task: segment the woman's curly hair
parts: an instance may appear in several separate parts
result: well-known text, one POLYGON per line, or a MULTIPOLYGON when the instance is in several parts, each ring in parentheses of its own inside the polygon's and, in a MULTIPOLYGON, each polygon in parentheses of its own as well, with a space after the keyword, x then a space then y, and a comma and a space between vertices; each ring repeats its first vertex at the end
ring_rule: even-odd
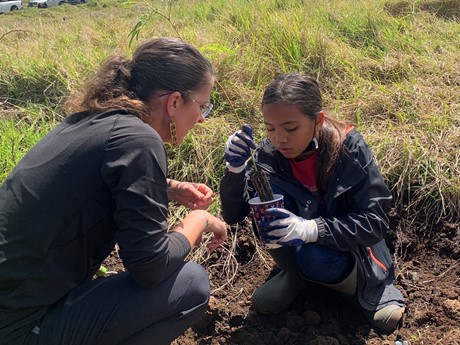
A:
POLYGON ((70 98, 63 107, 66 113, 80 112, 99 113, 114 109, 124 109, 141 118, 147 116, 149 112, 147 105, 149 99, 156 90, 179 91, 186 97, 188 93, 198 89, 208 81, 213 75, 213 68, 209 61, 195 48, 179 39, 173 38, 156 38, 141 44, 135 51, 131 60, 121 55, 110 56, 92 78, 87 82, 83 93, 70 98))

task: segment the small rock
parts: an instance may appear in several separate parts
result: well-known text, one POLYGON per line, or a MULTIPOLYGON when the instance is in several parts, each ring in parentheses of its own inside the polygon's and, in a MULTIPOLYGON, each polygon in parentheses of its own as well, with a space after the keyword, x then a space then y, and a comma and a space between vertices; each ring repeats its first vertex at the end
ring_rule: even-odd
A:
POLYGON ((285 327, 283 327, 279 329, 278 336, 282 338, 284 337, 288 338, 291 333, 289 329, 285 327))
POLYGON ((459 298, 459 294, 456 291, 452 290, 447 290, 449 291, 444 291, 444 295, 449 299, 454 300, 459 298))
POLYGON ((311 310, 307 310, 303 313, 303 317, 305 321, 306 325, 317 325, 321 323, 321 316, 316 312, 311 310))
POLYGON ((328 336, 319 336, 309 342, 309 345, 340 345, 338 340, 336 338, 328 336))
POLYGON ((339 341, 340 345, 349 345, 348 339, 347 339, 345 335, 338 333, 339 334, 335 334, 335 336, 337 339, 339 341))
POLYGON ((422 265, 420 261, 416 260, 413 260, 412 263, 414 266, 421 266, 422 265))
POLYGON ((301 329, 305 324, 305 319, 299 316, 295 313, 288 313, 286 317, 286 327, 292 330, 297 331, 301 329))
POLYGON ((207 310, 201 319, 196 322, 194 326, 199 329, 205 329, 213 322, 215 318, 218 313, 217 309, 212 307, 211 303, 212 301, 212 296, 210 302, 208 309, 207 310))
POLYGON ((212 320, 212 315, 208 314, 205 314, 201 319, 194 324, 195 327, 199 329, 205 329, 211 324, 212 320))
POLYGON ((418 282, 419 280, 419 276, 417 272, 413 271, 409 271, 408 273, 407 271, 407 275, 408 279, 414 283, 418 282))
POLYGON ((458 300, 454 300, 448 299, 443 302, 443 308, 446 314, 447 315, 451 317, 456 319, 460 319, 460 301, 458 300))
POLYGON ((246 319, 254 317, 255 317, 259 314, 257 312, 253 310, 249 310, 245 318, 246 319))

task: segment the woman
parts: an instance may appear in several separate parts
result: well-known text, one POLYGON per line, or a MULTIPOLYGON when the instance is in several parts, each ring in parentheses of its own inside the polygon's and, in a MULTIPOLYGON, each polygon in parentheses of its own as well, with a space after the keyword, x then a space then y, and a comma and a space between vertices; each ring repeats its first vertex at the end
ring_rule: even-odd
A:
POLYGON ((212 66, 195 48, 177 39, 162 38, 150 40, 139 46, 130 60, 117 55, 109 59, 89 83, 84 94, 69 101, 67 107, 75 111, 31 149, 0 187, 0 338, 3 344, 168 344, 205 313, 210 293, 208 274, 199 264, 184 261, 192 247, 199 244, 203 233, 214 233, 207 247, 212 251, 226 239, 226 224, 205 211, 212 201, 212 192, 206 185, 180 182, 167 178, 167 159, 164 143, 179 144, 190 129, 198 122, 203 122, 212 107, 209 100, 214 81, 212 66), (127 272, 101 279, 91 279, 101 264, 114 248, 116 243, 119 247, 119 254, 127 272), (168 202, 171 198, 193 209, 168 233, 168 202))
MULTIPOLYGON (((267 225, 263 226, 259 235, 267 243, 282 247, 269 250, 281 272, 256 290, 252 297, 252 305, 259 313, 270 314, 282 311, 306 288, 306 281, 314 282, 356 297, 364 312, 373 325, 386 332, 392 331, 396 327, 404 312, 403 296, 393 285, 394 266, 384 238, 388 228, 388 221, 385 210, 391 200, 391 195, 375 163, 371 151, 360 134, 351 126, 325 115, 322 109, 322 99, 317 81, 302 74, 287 74, 276 78, 266 89, 263 96, 262 109, 267 137, 255 151, 254 156, 260 169, 267 172, 273 192, 284 196, 284 209, 275 208, 265 211, 274 219, 267 225)), ((256 194, 249 178, 253 168, 251 159, 247 164, 251 149, 255 148, 250 127, 246 125, 227 140, 225 155, 227 167, 220 190, 224 220, 231 224, 241 221, 251 212, 247 201, 256 194)))

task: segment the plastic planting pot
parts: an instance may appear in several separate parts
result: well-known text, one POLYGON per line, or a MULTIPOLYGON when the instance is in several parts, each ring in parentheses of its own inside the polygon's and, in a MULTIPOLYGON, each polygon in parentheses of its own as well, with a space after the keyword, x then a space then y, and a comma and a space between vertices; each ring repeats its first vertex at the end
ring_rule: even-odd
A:
MULTIPOLYGON (((249 204, 251 208, 253 216, 257 229, 257 236, 260 230, 260 226, 266 224, 270 223, 274 218, 269 216, 264 212, 269 208, 284 208, 284 199, 283 195, 279 194, 274 194, 274 199, 269 201, 261 202, 259 197, 256 197, 249 200, 249 204)), ((258 236, 259 239, 263 248, 268 249, 273 249, 281 247, 279 244, 265 243, 261 240, 260 236, 258 236)))

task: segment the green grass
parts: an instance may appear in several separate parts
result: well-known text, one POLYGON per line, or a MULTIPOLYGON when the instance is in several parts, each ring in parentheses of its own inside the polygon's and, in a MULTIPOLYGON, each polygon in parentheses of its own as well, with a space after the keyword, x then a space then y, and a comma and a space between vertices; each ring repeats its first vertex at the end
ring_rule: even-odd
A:
POLYGON ((29 104, 25 109, 2 109, 0 120, 0 181, 4 180, 8 174, 33 145, 39 141, 46 133, 56 126, 61 119, 60 115, 48 107, 34 104, 29 104))
POLYGON ((322 84, 326 111, 356 123, 375 153, 383 174, 394 194, 396 204, 409 206, 411 211, 432 215, 433 219, 459 219, 460 194, 459 139, 460 115, 460 4, 452 0, 414 0, 410 1, 378 0, 357 1, 335 0, 324 2, 312 0, 261 0, 256 2, 244 0, 160 1, 126 1, 90 0, 89 4, 74 6, 65 5, 48 9, 28 9, 0 16, 0 123, 1 139, 0 178, 4 179, 16 163, 38 139, 58 122, 62 102, 70 93, 79 91, 84 81, 108 55, 117 52, 129 54, 139 42, 154 36, 178 36, 198 47, 213 63, 217 72, 218 82, 212 97, 216 107, 208 121, 191 132, 182 146, 176 149, 170 148, 170 170, 173 177, 208 183, 216 192, 223 169, 223 151, 226 137, 246 122, 254 125, 258 139, 264 135, 259 105, 263 89, 277 73, 302 72, 317 77, 322 84))

